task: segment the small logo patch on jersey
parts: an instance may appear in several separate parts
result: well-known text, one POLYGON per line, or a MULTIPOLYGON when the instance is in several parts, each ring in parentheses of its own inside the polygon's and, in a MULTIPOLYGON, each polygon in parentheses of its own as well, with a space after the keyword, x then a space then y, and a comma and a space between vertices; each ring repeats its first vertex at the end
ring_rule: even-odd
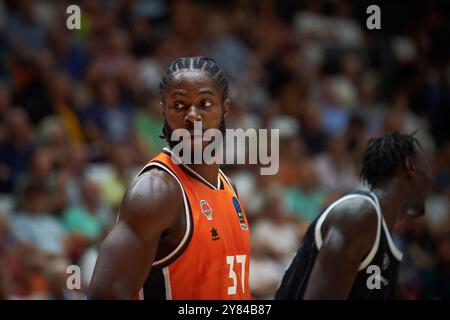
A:
POLYGON ((236 197, 233 197, 233 204, 237 213, 240 224, 242 230, 247 230, 248 228, 247 223, 246 225, 245 219, 240 206, 239 202, 236 197))
POLYGON ((214 227, 213 227, 210 232, 211 232, 212 239, 213 241, 215 240, 219 240, 220 238, 218 234, 217 228, 216 230, 214 227))
POLYGON ((204 215, 206 216, 207 220, 211 221, 213 219, 212 214, 212 209, 206 200, 201 200, 200 203, 201 210, 204 215))

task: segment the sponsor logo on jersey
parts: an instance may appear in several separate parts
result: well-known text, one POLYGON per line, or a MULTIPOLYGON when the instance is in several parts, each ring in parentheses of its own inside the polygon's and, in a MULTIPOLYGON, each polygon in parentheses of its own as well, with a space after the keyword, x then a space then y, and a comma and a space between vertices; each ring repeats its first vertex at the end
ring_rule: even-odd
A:
POLYGON ((201 212, 206 216, 207 220, 211 221, 213 219, 212 214, 212 209, 206 200, 201 200, 200 202, 201 212))
POLYGON ((213 240, 218 240, 220 239, 217 229, 216 229, 213 227, 210 232, 211 232, 212 240, 215 241, 213 240))
POLYGON ((239 202, 236 197, 233 197, 233 204, 237 213, 240 224, 242 230, 247 230, 248 228, 247 223, 246 225, 245 219, 240 206, 239 202))

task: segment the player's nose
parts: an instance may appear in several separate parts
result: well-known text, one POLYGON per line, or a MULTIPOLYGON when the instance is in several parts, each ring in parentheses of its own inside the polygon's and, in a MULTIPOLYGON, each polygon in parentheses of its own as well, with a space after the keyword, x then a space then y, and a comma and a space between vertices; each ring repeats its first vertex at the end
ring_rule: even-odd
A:
POLYGON ((193 105, 189 107, 185 116, 185 122, 188 123, 192 124, 197 121, 202 121, 202 119, 201 115, 199 111, 195 106, 196 105, 193 105))

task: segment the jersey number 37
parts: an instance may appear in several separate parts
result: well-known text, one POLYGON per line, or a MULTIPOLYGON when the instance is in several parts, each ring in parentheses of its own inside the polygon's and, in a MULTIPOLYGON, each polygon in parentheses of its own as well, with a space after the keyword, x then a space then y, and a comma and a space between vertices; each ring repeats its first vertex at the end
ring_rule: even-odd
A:
MULTIPOLYGON (((244 294, 245 290, 245 268, 247 255, 237 255, 235 256, 226 256, 226 261, 229 266, 229 278, 231 278, 233 282, 233 284, 232 285, 228 287, 228 295, 232 295, 236 294, 238 280, 237 282, 237 276, 235 271, 234 270, 235 264, 235 260, 237 265, 240 265, 241 285, 242 291, 244 294)), ((239 266, 236 267, 239 268, 239 266)))

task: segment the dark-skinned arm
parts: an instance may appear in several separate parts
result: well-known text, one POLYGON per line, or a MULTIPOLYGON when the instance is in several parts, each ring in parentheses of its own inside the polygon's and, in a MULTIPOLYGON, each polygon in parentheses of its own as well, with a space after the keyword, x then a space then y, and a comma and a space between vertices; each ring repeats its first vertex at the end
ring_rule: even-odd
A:
POLYGON ((155 259, 161 234, 175 224, 179 213, 183 208, 181 189, 176 181, 168 174, 158 169, 154 169, 143 174, 134 181, 126 191, 121 204, 119 221, 101 245, 97 261, 88 292, 88 299, 132 299, 144 283, 155 259))
POLYGON ((305 292, 304 299, 346 299, 350 292, 362 261, 372 248, 374 244, 376 236, 378 219, 377 214, 374 208, 367 200, 359 199, 350 199, 340 204, 329 213, 322 228, 323 242, 310 275, 309 282, 305 292))

